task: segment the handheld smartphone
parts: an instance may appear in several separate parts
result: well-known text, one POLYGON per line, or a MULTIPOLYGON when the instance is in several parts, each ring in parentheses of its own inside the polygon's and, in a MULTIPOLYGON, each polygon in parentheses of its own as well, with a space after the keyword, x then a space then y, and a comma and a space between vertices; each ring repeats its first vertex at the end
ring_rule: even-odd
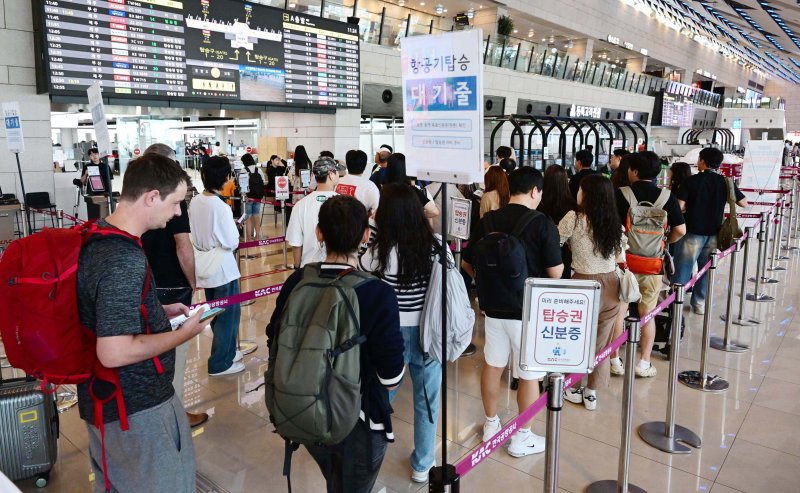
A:
POLYGON ((203 322, 211 319, 219 315, 226 310, 223 308, 214 308, 204 312, 202 316, 200 318, 200 322, 203 322))

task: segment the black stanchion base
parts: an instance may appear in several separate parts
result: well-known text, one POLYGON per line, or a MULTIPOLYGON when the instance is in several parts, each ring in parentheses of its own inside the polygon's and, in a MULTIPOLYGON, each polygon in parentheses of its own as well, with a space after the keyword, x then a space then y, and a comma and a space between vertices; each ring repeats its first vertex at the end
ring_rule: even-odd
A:
MULTIPOLYGON (((761 277, 761 282, 765 284, 775 284, 779 282, 777 279, 765 277, 761 277)), ((756 282, 755 278, 752 277, 748 279, 751 282, 756 282)))
POLYGON ((702 444, 702 440, 697 434, 686 428, 675 424, 673 437, 667 437, 666 432, 667 426, 665 422, 649 422, 641 425, 638 430, 639 435, 647 444, 664 452, 672 454, 690 454, 692 450, 688 446, 699 449, 702 444))
POLYGON ((455 466, 450 464, 443 466, 433 466, 429 472, 429 478, 428 493, 445 493, 446 486, 450 486, 450 493, 459 493, 460 487, 459 477, 455 470, 455 466))
MULTIPOLYGON (((731 324, 742 326, 754 326, 763 323, 759 320, 755 319, 740 319, 736 318, 731 320, 731 324)), ((724 314, 719 317, 723 321, 727 321, 727 316, 728 315, 724 314)))
MULTIPOLYGON (((616 480, 604 480, 595 482, 589 485, 585 491, 588 493, 618 493, 620 490, 620 483, 616 480)), ((648 493, 644 489, 629 483, 627 493, 648 493)))
POLYGON ((685 371, 678 374, 678 381, 687 386, 694 389, 706 392, 719 393, 727 391, 729 388, 729 382, 723 379, 719 375, 706 374, 705 377, 698 371, 685 371))
POLYGON ((748 345, 742 344, 735 341, 729 341, 728 344, 725 344, 724 338, 716 337, 710 337, 710 347, 719 350, 727 352, 740 353, 745 352, 749 347, 748 345))
POLYGON ((793 246, 788 246, 790 247, 784 246, 781 249, 784 251, 793 251, 800 250, 800 248, 793 246))
POLYGON ((771 267, 766 270, 772 272, 777 272, 784 271, 787 269, 781 266, 774 266, 776 267, 771 267))
POLYGON ((752 293, 748 293, 745 298, 749 301, 758 302, 774 302, 775 298, 774 297, 762 294, 758 295, 752 293))

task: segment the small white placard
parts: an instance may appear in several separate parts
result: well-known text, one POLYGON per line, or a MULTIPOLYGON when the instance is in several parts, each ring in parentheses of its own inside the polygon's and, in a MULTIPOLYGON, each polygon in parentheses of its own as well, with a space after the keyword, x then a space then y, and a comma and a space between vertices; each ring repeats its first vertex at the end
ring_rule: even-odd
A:
POLYGON ((449 235, 453 237, 468 240, 470 233, 470 223, 472 202, 469 200, 455 197, 451 197, 451 209, 450 220, 449 235))
POLYGON ((249 175, 246 171, 239 173, 238 178, 239 187, 241 193, 245 193, 249 192, 249 175))
POLYGON ((302 188, 307 189, 310 187, 311 180, 309 179, 311 178, 309 169, 301 169, 300 172, 301 184, 302 188))
POLYGON ((289 199, 289 178, 286 176, 278 176, 275 181, 276 191, 275 189, 276 196, 276 200, 280 201, 284 201, 289 199))
POLYGON ((523 328, 520 361, 520 368, 527 371, 563 372, 588 374, 593 370, 600 296, 600 285, 597 281, 540 279, 530 278, 526 280, 523 308, 523 328))
POLYGON ((10 152, 15 153, 23 153, 25 149, 21 123, 21 117, 18 102, 7 102, 2 104, 4 119, 4 125, 6 133, 7 146, 10 152))

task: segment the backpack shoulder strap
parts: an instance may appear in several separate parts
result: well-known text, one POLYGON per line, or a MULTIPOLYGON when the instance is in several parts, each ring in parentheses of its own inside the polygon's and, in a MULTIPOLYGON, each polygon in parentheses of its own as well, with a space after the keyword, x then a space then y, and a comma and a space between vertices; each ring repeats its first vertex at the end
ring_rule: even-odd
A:
POLYGON ((622 194, 631 207, 637 206, 639 203, 631 187, 626 186, 619 189, 622 194))
POLYGON ((658 198, 653 204, 653 207, 663 209, 670 197, 671 191, 667 188, 662 189, 658 198))
POLYGON ((493 219, 493 215, 495 211, 489 211, 484 215, 483 220, 485 222, 484 235, 487 235, 496 231, 493 219))
POLYGON ((433 197, 434 202, 438 196, 439 196, 442 191, 442 188, 446 185, 444 184, 440 184, 440 186, 438 190, 433 197))
POLYGON ((511 234, 516 237, 519 238, 526 228, 539 213, 537 210, 530 209, 519 219, 513 230, 511 234))

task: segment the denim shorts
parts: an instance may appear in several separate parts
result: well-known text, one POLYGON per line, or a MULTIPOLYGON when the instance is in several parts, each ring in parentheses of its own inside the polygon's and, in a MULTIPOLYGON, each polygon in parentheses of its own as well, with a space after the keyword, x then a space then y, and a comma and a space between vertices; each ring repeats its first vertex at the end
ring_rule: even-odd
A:
POLYGON ((261 203, 257 202, 246 202, 245 212, 249 216, 259 215, 261 208, 261 203))

